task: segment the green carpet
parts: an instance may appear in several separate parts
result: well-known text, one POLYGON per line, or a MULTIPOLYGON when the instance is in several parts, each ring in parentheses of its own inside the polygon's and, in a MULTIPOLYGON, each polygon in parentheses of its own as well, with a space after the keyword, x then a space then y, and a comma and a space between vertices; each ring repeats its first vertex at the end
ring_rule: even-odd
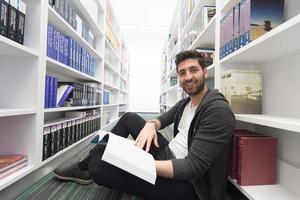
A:
MULTIPOLYGON (((96 184, 85 185, 81 185, 71 182, 60 181, 54 178, 51 172, 45 176, 25 190, 14 199, 17 200, 79 200, 135 200, 139 199, 131 195, 101 186, 99 186, 96 184)), ((69 165, 73 163, 77 162, 87 156, 90 149, 91 149, 96 145, 90 144, 79 152, 76 156, 71 158, 63 163, 62 166, 69 165)), ((152 119, 158 116, 156 115, 158 114, 140 113, 141 116, 146 120, 152 119)), ((159 132, 161 132, 167 139, 170 139, 172 134, 170 134, 172 128, 167 128, 159 132)), ((116 122, 102 129, 108 131, 114 126, 116 122)))

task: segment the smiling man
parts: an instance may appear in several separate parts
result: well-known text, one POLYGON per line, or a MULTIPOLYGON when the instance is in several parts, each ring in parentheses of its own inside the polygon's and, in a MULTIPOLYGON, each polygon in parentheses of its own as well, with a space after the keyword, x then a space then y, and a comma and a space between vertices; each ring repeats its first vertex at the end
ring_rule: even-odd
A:
POLYGON ((148 151, 154 156, 158 178, 157 176, 155 186, 101 160, 105 145, 99 144, 92 150, 87 158, 65 169, 58 168, 54 171, 54 175, 58 178, 64 180, 70 180, 83 184, 87 184, 93 181, 100 185, 106 186, 138 196, 144 199, 154 200, 161 199, 176 199, 180 200, 184 199, 217 200, 225 199, 225 193, 227 182, 227 167, 232 135, 235 125, 235 121, 234 116, 228 104, 223 95, 216 90, 209 90, 205 82, 208 74, 202 54, 193 50, 180 52, 176 57, 176 66, 179 82, 184 91, 190 96, 179 101, 167 112, 154 119, 147 122, 134 113, 127 113, 122 116, 111 132, 124 137, 128 137, 129 133, 135 140, 135 145, 148 151), (157 131, 170 125, 174 123, 174 138, 169 142, 157 131))

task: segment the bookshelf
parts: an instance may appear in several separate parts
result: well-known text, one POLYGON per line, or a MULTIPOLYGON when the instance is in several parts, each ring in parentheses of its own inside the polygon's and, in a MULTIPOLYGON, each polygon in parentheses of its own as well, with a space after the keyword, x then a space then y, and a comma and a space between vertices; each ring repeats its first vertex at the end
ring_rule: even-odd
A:
MULTIPOLYGON (((254 200, 279 199, 300 199, 300 166, 299 152, 300 132, 299 126, 300 124, 299 89, 300 82, 299 77, 300 69, 299 65, 300 61, 300 41, 299 37, 300 31, 300 2, 291 0, 285 0, 284 9, 284 23, 239 49, 220 59, 219 55, 220 43, 220 19, 237 4, 240 0, 225 0, 223 1, 212 1, 212 4, 216 6, 216 14, 206 26, 197 35, 192 43, 187 49, 195 49, 196 47, 207 48, 215 48, 215 56, 213 65, 208 66, 208 81, 212 87, 220 90, 222 87, 221 77, 223 72, 229 69, 255 69, 260 70, 263 74, 263 89, 262 114, 235 114, 238 128, 242 128, 278 138, 277 179, 277 185, 250 186, 239 186, 236 181, 229 178, 229 181, 249 199, 254 200)), ((164 48, 162 53, 161 80, 161 91, 160 104, 162 113, 167 110, 182 98, 182 89, 178 84, 177 91, 167 85, 167 80, 175 74, 175 66, 171 64, 175 54, 179 52, 184 41, 182 37, 178 37, 179 33, 188 33, 192 26, 193 18, 200 9, 198 6, 205 1, 190 0, 188 1, 178 1, 178 3, 164 48), (183 25, 180 16, 184 16, 181 12, 187 12, 184 6, 184 2, 192 2, 195 7, 183 25), (174 38, 179 38, 174 48, 173 42, 174 38)))
POLYGON ((100 110, 100 127, 105 127, 108 123, 117 119, 120 115, 128 110, 129 89, 129 75, 130 71, 129 54, 116 20, 110 21, 107 16, 112 10, 109 0, 78 0, 69 0, 70 6, 84 22, 94 37, 94 41, 90 42, 71 26, 54 7, 50 6, 47 1, 38 0, 32 1, 25 0, 26 10, 24 45, 19 44, 0 35, 0 78, 1 82, 0 87, 1 96, 0 107, 0 154, 24 154, 28 156, 28 166, 0 180, 0 198, 10 187, 14 187, 14 183, 46 165, 81 143, 89 140, 94 134, 87 135, 44 161, 42 157, 43 149, 43 128, 53 120, 57 123, 63 123, 66 111, 100 110), (44 108, 46 74, 54 76, 60 81, 83 83, 101 83, 101 99, 99 105, 66 107, 44 108), (56 30, 64 35, 73 39, 95 59, 94 70, 94 75, 90 75, 47 56, 47 32, 48 24, 52 25, 56 30), (106 27, 112 27, 120 46, 114 47, 106 35, 106 27), (105 106, 103 93, 106 88, 114 92, 114 102, 105 106), (113 73, 114 83, 105 83, 105 72, 113 73), (124 58, 121 61, 121 54, 124 58))

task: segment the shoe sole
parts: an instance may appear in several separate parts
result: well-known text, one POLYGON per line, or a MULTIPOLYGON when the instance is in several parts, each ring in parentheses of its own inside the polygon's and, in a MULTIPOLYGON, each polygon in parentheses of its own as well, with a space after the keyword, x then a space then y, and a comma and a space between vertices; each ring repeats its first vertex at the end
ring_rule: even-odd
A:
POLYGON ((92 183, 94 181, 92 180, 85 180, 77 178, 68 177, 64 177, 56 174, 57 173, 53 173, 54 176, 59 179, 67 181, 72 181, 78 183, 82 185, 87 185, 92 183))

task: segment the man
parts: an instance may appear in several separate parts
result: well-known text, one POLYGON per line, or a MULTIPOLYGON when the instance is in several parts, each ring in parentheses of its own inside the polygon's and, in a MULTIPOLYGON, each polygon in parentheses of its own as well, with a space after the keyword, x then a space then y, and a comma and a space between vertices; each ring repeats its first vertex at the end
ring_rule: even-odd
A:
POLYGON ((135 140, 135 143, 138 147, 143 148, 154 156, 157 174, 155 186, 101 160, 105 145, 99 144, 92 150, 87 158, 65 169, 56 169, 53 174, 60 179, 75 181, 79 183, 86 184, 93 181, 100 185, 106 186, 138 196, 144 199, 188 199, 217 200, 225 198, 225 192, 227 181, 227 169, 228 157, 230 150, 231 138, 235 125, 235 121, 234 116, 228 104, 223 95, 216 90, 209 90, 205 82, 208 74, 202 54, 196 51, 193 50, 180 52, 176 57, 176 69, 180 85, 189 97, 178 102, 167 112, 154 119, 147 122, 134 113, 127 113, 123 115, 111 132, 127 138, 130 133, 135 140), (157 130, 164 128, 174 122, 174 137, 169 143, 157 130))

